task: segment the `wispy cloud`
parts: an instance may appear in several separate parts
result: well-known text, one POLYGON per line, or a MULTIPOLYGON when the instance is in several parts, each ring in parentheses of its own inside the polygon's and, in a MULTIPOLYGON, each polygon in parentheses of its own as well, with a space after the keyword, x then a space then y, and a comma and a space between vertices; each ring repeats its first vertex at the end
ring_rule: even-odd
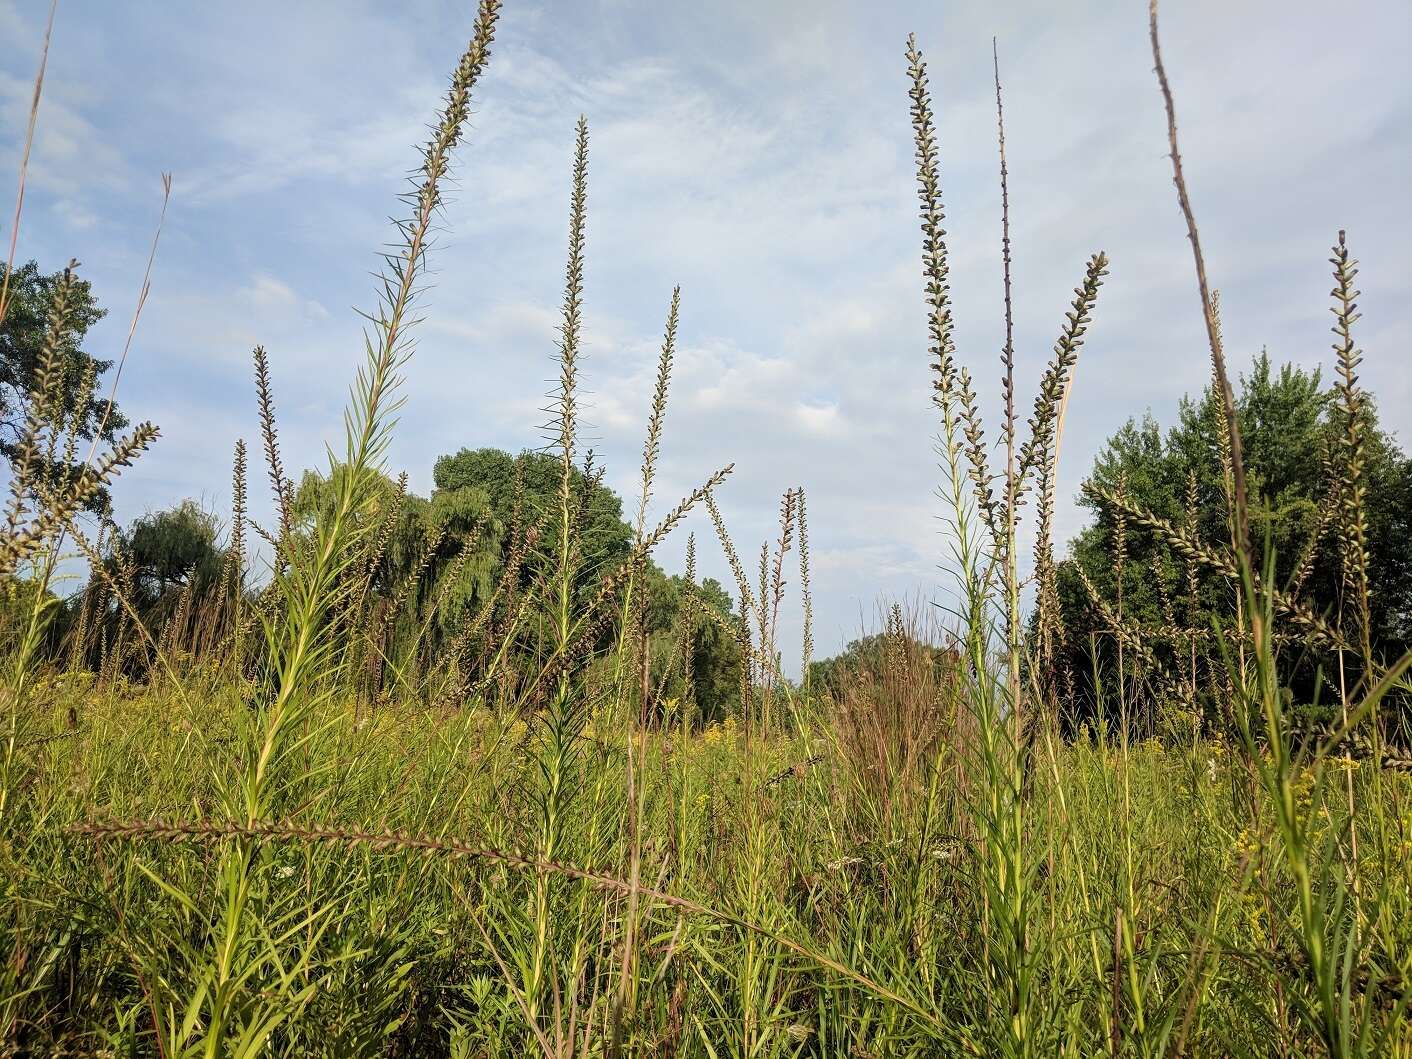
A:
MULTIPOLYGON (((743 550, 774 534, 779 493, 800 483, 809 490, 821 651, 854 634, 879 594, 944 597, 946 547, 939 509, 901 48, 910 29, 928 50, 938 108, 960 353, 995 408, 1001 328, 991 37, 998 35, 1006 89, 1015 242, 1021 394, 1027 401, 1089 252, 1103 247, 1113 259, 1070 409, 1057 525, 1066 534, 1082 524, 1071 498, 1103 438, 1144 408, 1169 418, 1180 395, 1205 383, 1205 356, 1186 243, 1173 198, 1141 7, 1100 2, 937 5, 722 1, 706 6, 606 1, 509 4, 445 217, 394 458, 425 491, 436 455, 468 445, 539 446, 561 288, 573 120, 584 112, 592 128, 585 426, 619 490, 632 492, 667 297, 678 282, 685 297, 658 497, 665 506, 728 460, 738 467, 721 500, 743 550)), ((124 389, 127 408, 164 424, 165 438, 117 493, 124 516, 205 489, 221 494, 234 436, 255 436, 248 349, 258 341, 271 349, 289 461, 318 463, 361 352, 360 321, 390 210, 468 26, 464 5, 262 2, 230 8, 66 3, 59 16, 22 252, 54 267, 76 254, 114 314, 93 336, 99 353, 118 345, 154 217, 156 173, 173 168, 177 186, 152 297, 124 389)), ((1165 27, 1190 176, 1232 352, 1328 362, 1326 247, 1344 226, 1363 264, 1365 371, 1389 428, 1412 432, 1412 380, 1401 366, 1412 331, 1412 212, 1402 187, 1412 169, 1412 109, 1403 69, 1412 9, 1396 0, 1359 0, 1340 9, 1345 33, 1329 34, 1323 4, 1202 2, 1169 9, 1165 27)), ((0 164, 13 168, 33 69, 38 10, 0 0, 0 164)), ((724 564, 703 546, 704 570, 723 577, 724 564)), ((681 539, 662 558, 680 562, 681 539)))

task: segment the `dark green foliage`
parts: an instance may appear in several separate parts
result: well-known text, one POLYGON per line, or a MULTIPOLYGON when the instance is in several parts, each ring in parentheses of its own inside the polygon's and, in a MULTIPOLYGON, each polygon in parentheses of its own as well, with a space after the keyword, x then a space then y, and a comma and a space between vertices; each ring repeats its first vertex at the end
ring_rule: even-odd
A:
MULTIPOLYGON (((472 506, 484 498, 498 557, 490 581, 496 580, 516 535, 534 527, 540 532, 535 551, 543 558, 557 554, 558 523, 544 514, 556 510, 562 470, 557 456, 541 452, 522 452, 517 457, 493 448, 464 449, 436 460, 431 509, 472 506)), ((694 621, 689 643, 682 632, 684 580, 667 576, 649 560, 644 573, 643 624, 649 640, 649 690, 666 698, 685 698, 681 677, 683 652, 690 648, 693 679, 692 695, 701 719, 720 719, 738 698, 740 648, 724 631, 710 622, 694 621)), ((633 529, 624 521, 622 500, 598 479, 575 469, 572 486, 579 499, 576 540, 584 572, 580 592, 586 594, 604 574, 617 568, 630 554, 633 529)), ((719 583, 709 579, 695 591, 709 605, 730 616, 734 604, 719 583)), ((530 585, 542 570, 531 562, 521 574, 521 584, 530 585)))
MULTIPOLYGON (((515 456, 494 448, 464 449, 437 459, 433 473, 436 497, 464 495, 466 489, 482 490, 500 527, 498 536, 503 549, 514 527, 534 525, 556 504, 562 470, 559 458, 549 453, 528 451, 515 456)), ((579 496, 587 499, 580 518, 581 529, 578 540, 584 559, 591 569, 610 567, 628 556, 632 531, 623 518, 622 500, 599 480, 589 480, 575 468, 572 485, 579 496)), ((557 547, 557 528, 552 519, 543 519, 540 550, 552 555, 557 547)))
POLYGON ((134 521, 125 538, 125 549, 133 567, 136 602, 146 606, 156 604, 172 590, 188 587, 198 595, 212 588, 220 578, 224 555, 217 542, 218 530, 215 516, 199 507, 194 500, 186 500, 174 507, 146 515, 134 521))
MULTIPOLYGON (((1326 389, 1319 374, 1287 364, 1277 369, 1263 352, 1240 382, 1238 408, 1249 477, 1251 532, 1258 547, 1268 541, 1276 557, 1276 583, 1289 587, 1316 533, 1319 540, 1309 568, 1300 578, 1297 595, 1317 613, 1336 619, 1340 605, 1339 543, 1333 525, 1320 515, 1338 481, 1330 456, 1340 424, 1331 387, 1326 389)), ((1188 481, 1195 478, 1195 525, 1202 542, 1228 550, 1231 539, 1219 452, 1219 436, 1224 427, 1218 398, 1209 387, 1198 400, 1183 399, 1176 425, 1164 434, 1152 416, 1125 424, 1099 453, 1088 482, 1115 491, 1121 482, 1135 505, 1180 527, 1188 524, 1188 481)), ((1408 503, 1412 496, 1412 464, 1391 436, 1378 430, 1371 400, 1367 401, 1366 461, 1372 637, 1375 656, 1391 660, 1405 651, 1412 636, 1412 531, 1408 503)), ((1234 605, 1232 587, 1206 570, 1199 571, 1196 600, 1189 599, 1184 562, 1156 535, 1129 519, 1122 587, 1123 617, 1138 627, 1190 630, 1203 636, 1214 621, 1229 627, 1234 605)), ((1081 684, 1088 676, 1088 632, 1108 632, 1091 607, 1077 573, 1080 569, 1110 603, 1118 595, 1114 512, 1088 494, 1087 485, 1079 501, 1094 512, 1094 521, 1072 541, 1070 556, 1059 568, 1060 595, 1070 640, 1070 663, 1081 684)), ((1294 683, 1306 701, 1314 695, 1314 658, 1306 658, 1294 683)), ((1100 643, 1105 668, 1112 666, 1114 652, 1100 643)))
MULTIPOLYGON (((490 447, 440 457, 435 464, 432 497, 399 496, 397 484, 384 477, 375 503, 359 517, 387 535, 370 574, 364 621, 377 649, 398 667, 445 664, 445 651, 468 624, 486 628, 507 617, 511 603, 501 582, 518 543, 531 533, 535 538, 510 587, 515 595, 535 594, 556 551, 556 520, 544 517, 557 503, 561 466, 553 456, 531 451, 516 456, 490 447)), ((642 574, 642 620, 647 634, 649 699, 692 700, 702 721, 720 720, 739 697, 740 647, 724 629, 699 617, 687 626, 684 578, 667 576, 649 559, 642 574), (689 655, 692 687, 683 684, 684 662, 689 655)), ((622 500, 597 478, 575 471, 572 485, 580 500, 574 541, 582 553, 581 600, 590 598, 602 577, 618 568, 631 552, 632 530, 622 518, 622 500)), ((337 496, 330 477, 308 470, 293 495, 292 514, 296 548, 337 496)), ((541 600, 527 617, 521 635, 525 669, 544 643, 550 617, 541 600)), ((698 599, 729 618, 735 605, 719 583, 709 579, 694 590, 698 599)), ((608 638, 594 648, 608 648, 608 638)))
POLYGON ((689 714, 702 724, 722 721, 739 704, 741 653, 740 643, 717 623, 697 617, 697 609, 687 605, 683 597, 689 590, 701 603, 728 617, 732 615, 734 603, 722 585, 711 577, 690 588, 682 576, 666 576, 653 564, 647 569, 644 621, 650 641, 650 677, 654 693, 660 686, 663 698, 687 701, 695 708, 689 714), (691 687, 685 686, 683 662, 690 659, 691 687))
MULTIPOLYGON (((384 517, 390 520, 386 543, 371 573, 370 591, 389 600, 405 590, 409 612, 416 616, 435 595, 444 592, 444 612, 438 614, 437 629, 444 631, 455 612, 482 604, 489 597, 504 557, 498 541, 503 525, 493 513, 485 490, 473 487, 435 493, 431 500, 411 495, 398 498, 396 483, 383 478, 377 506, 362 516, 381 529, 384 517), (423 562, 425 551, 440 530, 442 536, 415 585, 405 584, 423 562), (461 562, 455 560, 468 549, 470 554, 461 562), (455 583, 444 581, 454 574, 455 583)), ((307 470, 294 496, 293 511, 296 533, 307 531, 320 510, 334 498, 328 477, 307 470)))
MULTIPOLYGON (((699 718, 705 722, 722 720, 728 714, 736 711, 739 703, 742 656, 739 642, 717 625, 707 623, 696 626, 692 647, 693 694, 699 718)), ((704 600, 724 613, 730 613, 734 604, 723 586, 716 580, 707 577, 697 590, 704 600)))
POLYGON ((103 539, 102 569, 82 589, 72 594, 56 617, 47 648, 58 657, 75 650, 90 664, 98 666, 100 644, 127 641, 127 652, 114 663, 135 677, 153 660, 138 640, 122 632, 135 615, 154 639, 163 635, 176 617, 187 634, 192 611, 214 602, 229 586, 225 581, 227 552, 221 541, 217 517, 188 498, 171 508, 151 512, 133 521, 125 532, 110 526, 111 534, 103 539), (85 643, 79 650, 70 638, 82 631, 85 643), (121 591, 122 601, 113 594, 114 585, 121 591))
MULTIPOLYGON (((55 290, 64 273, 42 273, 36 261, 15 268, 10 278, 10 304, 0 325, 0 456, 12 464, 29 404, 55 290)), ((62 341, 61 386, 64 419, 76 419, 77 436, 90 442, 101 429, 101 440, 112 443, 128 421, 115 404, 110 410, 97 385, 86 389, 83 382, 90 373, 100 379, 112 366, 112 361, 98 360, 81 349, 89 329, 105 316, 87 280, 74 282, 69 298, 69 327, 62 341), (85 406, 80 410, 76 407, 81 398, 85 406)), ((107 490, 101 491, 87 505, 91 511, 104 511, 108 505, 107 490)), ((5 277, 5 266, 0 262, 0 281, 5 277)), ((58 479, 72 476, 58 473, 58 479)))

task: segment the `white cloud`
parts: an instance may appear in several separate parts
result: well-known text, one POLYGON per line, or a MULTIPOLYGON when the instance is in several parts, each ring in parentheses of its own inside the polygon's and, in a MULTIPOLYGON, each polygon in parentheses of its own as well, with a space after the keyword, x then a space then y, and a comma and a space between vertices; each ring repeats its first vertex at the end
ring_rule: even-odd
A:
MULTIPOLYGON (((27 174, 26 188, 71 197, 124 189, 131 179, 119 145, 104 131, 94 126, 83 114, 93 98, 82 88, 56 83, 52 76, 46 78, 40 113, 36 123, 27 174)), ((0 164, 7 175, 18 171, 33 99, 34 71, 22 72, 22 67, 13 71, 0 69, 0 123, 8 133, 0 143, 0 164)))
POLYGON ((80 200, 76 199, 61 199, 55 202, 52 211, 62 224, 68 228, 77 231, 89 230, 98 224, 98 217, 92 209, 80 200))
MULTIPOLYGON (((1184 231, 1173 198, 1142 7, 1086 0, 1064 5, 771 4, 727 0, 705 7, 621 1, 508 5, 444 218, 394 456, 425 490, 434 456, 467 445, 538 446, 552 385, 574 120, 586 112, 592 133, 583 385, 585 440, 605 455, 614 487, 632 493, 669 290, 683 285, 682 319, 656 506, 665 508, 728 460, 738 465, 720 500, 744 555, 775 534, 779 493, 798 483, 808 488, 822 651, 854 633, 878 594, 945 593, 936 463, 901 45, 912 28, 928 53, 939 126, 959 349, 989 410, 996 409, 1002 321, 990 36, 999 35, 1005 88, 1015 262, 1018 393, 1025 413, 1087 254, 1102 247, 1113 257, 1069 410, 1057 525, 1066 534, 1082 523, 1071 499, 1104 436, 1147 407, 1169 420, 1180 394, 1204 385, 1206 359, 1184 231)), ((361 352, 360 323, 347 306, 368 307, 374 254, 467 26, 466 12, 427 1, 395 10, 372 4, 208 8, 176 21, 157 11, 95 9, 60 24, 41 126, 26 250, 45 259, 81 255, 107 304, 119 306, 140 275, 153 205, 147 174, 176 168, 176 192, 124 407, 170 425, 161 448, 132 475, 134 511, 225 480, 234 433, 254 437, 248 351, 258 341, 271 349, 288 460, 318 463, 361 352)), ((1395 0, 1353 2, 1340 12, 1349 33, 1329 36, 1324 5, 1201 1, 1163 15, 1188 172, 1235 362, 1269 343, 1274 356, 1327 362, 1327 245, 1344 225, 1363 264, 1365 373, 1390 429, 1412 431, 1412 380, 1400 367, 1412 330, 1412 210, 1400 188, 1412 166, 1412 115, 1401 70, 1412 10, 1395 0)), ((32 71, 35 14, 0 2, 0 166, 14 158, 32 71)), ((701 522, 703 570, 729 581, 701 522)), ((95 337, 120 343, 118 311, 95 337)))

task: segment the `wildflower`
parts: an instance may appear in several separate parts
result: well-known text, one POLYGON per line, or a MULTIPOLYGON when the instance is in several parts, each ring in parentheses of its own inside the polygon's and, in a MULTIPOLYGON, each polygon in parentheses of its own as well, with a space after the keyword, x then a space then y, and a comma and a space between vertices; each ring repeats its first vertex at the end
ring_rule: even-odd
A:
POLYGON ((1300 773, 1293 783, 1297 808, 1302 812, 1307 812, 1312 805, 1314 792, 1314 775, 1312 771, 1307 770, 1300 773))
POLYGON ((1264 906, 1258 895, 1254 893, 1246 893, 1242 902, 1245 922, 1250 934, 1257 942, 1263 941, 1265 936, 1264 923, 1264 906))
POLYGON ((1242 830, 1236 840, 1234 848, 1237 856, 1243 857, 1256 854, 1261 849, 1261 843, 1253 828, 1248 827, 1242 830))

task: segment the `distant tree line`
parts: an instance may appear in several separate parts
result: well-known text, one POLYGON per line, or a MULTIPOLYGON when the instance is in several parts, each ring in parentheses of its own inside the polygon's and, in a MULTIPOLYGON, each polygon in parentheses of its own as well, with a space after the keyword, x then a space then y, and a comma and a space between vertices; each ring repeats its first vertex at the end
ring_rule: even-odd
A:
MULTIPOLYGON (((1230 540, 1229 512, 1220 451, 1224 428, 1217 396, 1209 389, 1180 403, 1176 424, 1164 431, 1151 415, 1127 421, 1101 448, 1079 498, 1093 516, 1058 565, 1063 721, 1070 730, 1130 695, 1159 727, 1154 711, 1175 704, 1215 724, 1228 694, 1216 631, 1231 624, 1232 585, 1173 549, 1170 540, 1098 499, 1117 490, 1136 506, 1214 545, 1230 540)), ((557 553, 559 462, 546 453, 464 448, 436 460, 430 496, 408 495, 404 481, 384 480, 378 509, 366 512, 375 540, 357 620, 370 643, 369 694, 379 693, 404 673, 445 663, 447 652, 475 653, 466 627, 540 593, 544 557, 557 553)), ((117 527, 105 492, 88 504, 103 559, 100 577, 74 594, 49 632, 54 650, 90 667, 139 670, 152 659, 146 649, 177 622, 188 648, 228 635, 235 596, 255 606, 262 583, 217 517, 190 499, 117 527), (146 637, 118 632, 133 610, 148 632, 146 637), (202 614, 202 603, 218 598, 221 615, 202 614)), ((1251 494, 1252 535, 1274 555, 1274 579, 1336 625, 1350 604, 1341 572, 1337 448, 1342 422, 1337 388, 1326 385, 1319 372, 1274 363, 1263 352, 1239 383, 1238 408, 1251 494)), ((730 629, 736 604, 721 584, 709 578, 694 585, 647 562, 640 595, 644 698, 658 704, 689 699, 702 720, 721 718, 735 708, 740 695, 742 652, 730 629), (703 604, 727 621, 703 620, 703 604)), ((1412 644, 1412 461, 1379 425, 1372 399, 1362 404, 1371 646, 1374 659, 1395 659, 1412 644)), ((45 274, 31 261, 11 273, 12 305, 0 329, 0 458, 13 464, 34 385, 50 301, 62 273, 45 274)), ((82 350, 89 328, 105 315, 86 281, 75 285, 61 362, 63 414, 81 439, 111 441, 128 419, 101 394, 110 363, 82 350)), ((572 532, 584 558, 576 591, 586 595, 631 553, 633 535, 620 499, 591 468, 573 473, 578 505, 572 532)), ((1287 664, 1290 693, 1307 711, 1330 710, 1336 681, 1362 678, 1361 659, 1320 655, 1290 650, 1287 664)), ((878 673, 886 665, 888 632, 856 639, 835 657, 814 662, 803 678, 812 694, 836 694, 860 673, 878 673)), ((308 470, 283 493, 290 534, 309 535, 335 483, 308 470)), ((515 643, 529 659, 547 634, 547 613, 521 614, 515 643)), ((56 482, 75 475, 87 453, 38 453, 56 482)), ((269 556, 282 527, 254 526, 269 556)), ((939 671, 956 663, 951 651, 926 647, 939 671)))
MULTIPOLYGON (((1062 661, 1072 681, 1071 721, 1090 719, 1102 699, 1115 711, 1121 694, 1131 695, 1133 676, 1151 677, 1141 651, 1166 672, 1169 695, 1181 689, 1214 724, 1228 691, 1213 628, 1229 629, 1235 600, 1232 584, 1174 550, 1166 538, 1097 499, 1101 491, 1122 491, 1133 503, 1215 547, 1229 543, 1230 533, 1220 451, 1224 428, 1218 397, 1209 387, 1199 398, 1182 400, 1175 425, 1164 431, 1151 415, 1129 421, 1101 448, 1079 498, 1093 518, 1071 543, 1069 556, 1057 568, 1067 655, 1062 661), (1118 616, 1133 638, 1124 660, 1129 686, 1119 689, 1119 640, 1111 625, 1118 616)), ((1338 434, 1345 429, 1335 387, 1326 386, 1319 371, 1286 364, 1277 368, 1263 352, 1239 383, 1237 403, 1251 498, 1251 534, 1257 550, 1267 547, 1274 558, 1274 583, 1338 628, 1354 607, 1341 578, 1338 434)), ((1391 663, 1412 645, 1412 463, 1393 436, 1379 429, 1373 402, 1363 404, 1370 629, 1373 659, 1391 663)), ((1339 696, 1338 656, 1287 644, 1283 655, 1293 702, 1307 712, 1332 712, 1339 696)), ((1342 680, 1349 688, 1363 673, 1355 652, 1344 652, 1342 680)), ((1153 688, 1145 686, 1136 701, 1150 704, 1153 688)))

